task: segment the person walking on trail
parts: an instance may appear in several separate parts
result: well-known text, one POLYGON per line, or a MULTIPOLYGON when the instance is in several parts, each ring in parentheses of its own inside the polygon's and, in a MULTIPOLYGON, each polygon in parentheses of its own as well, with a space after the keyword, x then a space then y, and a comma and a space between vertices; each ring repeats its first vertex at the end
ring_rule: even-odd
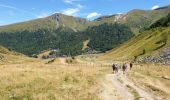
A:
POLYGON ((130 71, 132 69, 133 65, 132 61, 131 63, 130 61, 130 71))
POLYGON ((127 64, 125 62, 122 67, 123 73, 124 75, 127 68, 127 64))
POLYGON ((117 64, 114 64, 112 65, 113 73, 118 73, 118 65, 117 64))

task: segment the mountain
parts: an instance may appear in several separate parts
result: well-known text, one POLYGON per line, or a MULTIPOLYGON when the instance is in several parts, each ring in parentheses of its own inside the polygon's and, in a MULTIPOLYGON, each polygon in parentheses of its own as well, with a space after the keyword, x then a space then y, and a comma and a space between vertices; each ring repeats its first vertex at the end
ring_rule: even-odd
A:
MULTIPOLYGON (((78 43, 76 43, 78 38, 77 34, 73 34, 76 33, 78 31, 82 30, 88 25, 86 25, 89 21, 85 19, 71 16, 68 16, 61 14, 58 13, 51 16, 44 18, 34 20, 26 22, 19 23, 5 26, 0 27, 0 45, 2 45, 12 50, 23 53, 27 55, 37 54, 44 50, 50 49, 54 49, 63 48, 61 49, 67 48, 63 46, 71 46, 70 49, 77 49, 78 52, 81 48, 76 45, 81 45, 81 44, 78 40, 78 43), (74 43, 74 47, 72 47, 73 45, 74 43), (72 41, 71 42, 67 42, 70 41, 72 41), (70 40, 75 40, 73 41, 70 40)), ((75 50, 70 50, 70 52, 74 51, 75 50)), ((64 50, 61 50, 61 52, 64 52, 64 50)))
POLYGON ((49 50, 59 50, 61 55, 78 55, 87 52, 90 48, 94 51, 105 52, 112 49, 117 47, 123 43, 130 39, 135 35, 144 34, 139 32, 141 32, 149 27, 153 23, 157 20, 163 17, 167 16, 168 13, 170 13, 170 6, 154 10, 133 10, 125 14, 119 14, 108 16, 104 16, 97 19, 93 21, 89 21, 86 19, 77 17, 69 16, 58 13, 52 15, 48 17, 44 18, 37 19, 25 22, 8 25, 0 27, 0 45, 8 48, 8 49, 16 51, 30 56, 41 53, 42 51, 49 50), (82 50, 83 48, 83 43, 88 40, 88 47, 86 50, 82 50))
POLYGON ((110 60, 110 59, 123 60, 131 59, 140 60, 150 61, 161 62, 169 61, 170 47, 170 28, 169 24, 170 22, 169 17, 170 19, 170 13, 169 15, 160 19, 151 25, 149 26, 151 27, 139 35, 132 38, 132 39, 118 47, 108 52, 101 57, 101 59, 110 60))
POLYGON ((79 18, 75 18, 71 16, 68 16, 60 14, 55 14, 53 15, 43 19, 39 19, 28 22, 10 25, 8 26, 4 26, 0 28, 0 45, 4 46, 10 49, 30 56, 36 54, 38 54, 43 51, 46 50, 52 49, 53 50, 59 49, 61 55, 77 55, 81 54, 87 50, 82 50, 83 46, 83 42, 87 40, 91 40, 90 41, 88 46, 94 50, 100 50, 104 52, 113 48, 114 47, 118 46, 118 44, 122 43, 126 41, 134 35, 131 34, 133 34, 129 28, 124 25, 120 24, 103 24, 96 26, 89 24, 90 22, 84 19, 79 18), (101 41, 99 40, 103 37, 105 37, 106 38, 102 39, 104 46, 100 45, 101 41), (104 42, 110 42, 109 44, 105 44, 104 42), (100 38, 95 36, 97 35, 101 37, 100 38), (94 36, 93 32, 96 32, 94 36), (116 40, 118 41, 113 41, 116 40))
POLYGON ((40 53, 42 51, 50 49, 54 50, 59 49, 60 53, 63 55, 78 55, 82 53, 83 52, 82 47, 83 49, 83 42, 87 40, 90 40, 90 46, 88 47, 98 50, 104 51, 109 50, 116 46, 116 43, 121 43, 126 41, 133 36, 133 34, 129 28, 124 25, 116 24, 103 24, 98 26, 90 27, 86 30, 81 32, 76 32, 70 29, 63 28, 59 28, 55 30, 42 29, 36 30, 38 31, 31 32, 27 30, 23 31, 5 32, 1 32, 0 35, 0 44, 10 49, 30 56, 31 55, 40 53), (103 41, 104 46, 100 45, 100 44, 103 41), (109 44, 105 44, 105 42, 110 42, 109 44), (101 37, 96 37, 96 35, 100 36, 101 37))
POLYGON ((110 23, 115 23, 115 22, 119 23, 124 24, 130 27, 135 34, 140 34, 140 31, 142 31, 149 27, 150 25, 159 19, 163 17, 168 15, 170 12, 170 6, 165 6, 167 7, 162 7, 158 9, 154 10, 140 10, 136 9, 131 11, 126 14, 118 14, 109 16, 105 16, 98 18, 93 22, 92 22, 93 24, 110 23))
POLYGON ((60 27, 72 29, 72 30, 77 31, 83 29, 89 21, 85 19, 71 16, 67 16, 63 14, 57 13, 55 14, 54 14, 48 17, 44 18, 37 19, 25 22, 13 24, 11 25, 1 26, 0 28, 0 32, 4 32, 19 31, 17 30, 22 31, 27 30, 32 32, 33 30, 33 32, 43 28, 44 29, 52 30, 60 28, 60 27))

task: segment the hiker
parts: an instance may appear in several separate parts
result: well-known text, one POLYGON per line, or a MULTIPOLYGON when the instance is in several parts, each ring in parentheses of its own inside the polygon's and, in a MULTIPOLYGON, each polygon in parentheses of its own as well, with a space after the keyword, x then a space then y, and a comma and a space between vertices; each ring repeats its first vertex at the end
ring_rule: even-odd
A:
POLYGON ((127 64, 125 62, 122 67, 123 73, 124 75, 127 67, 127 64))
POLYGON ((117 64, 114 64, 112 65, 113 73, 118 73, 118 65, 117 64))
POLYGON ((133 65, 132 61, 131 63, 130 61, 130 71, 132 69, 133 65))

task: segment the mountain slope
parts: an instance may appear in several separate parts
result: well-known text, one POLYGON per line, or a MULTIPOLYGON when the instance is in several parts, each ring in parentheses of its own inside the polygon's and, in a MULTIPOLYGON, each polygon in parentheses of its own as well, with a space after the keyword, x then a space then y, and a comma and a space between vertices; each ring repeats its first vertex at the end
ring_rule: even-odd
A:
POLYGON ((89 40, 88 47, 89 47, 93 50, 104 52, 112 49, 113 48, 114 48, 125 42, 134 36, 134 35, 131 29, 128 27, 122 24, 114 23, 116 24, 108 24, 104 23, 106 24, 100 24, 102 25, 92 27, 87 29, 87 30, 82 33, 84 36, 82 37, 87 37, 86 40, 89 40))
POLYGON ((84 28, 89 21, 85 19, 71 16, 67 16, 59 13, 55 13, 57 14, 54 14, 48 17, 44 18, 37 19, 25 22, 18 23, 10 25, 2 26, 0 28, 0 32, 5 32, 18 31, 22 31, 26 30, 31 31, 37 31, 39 29, 43 29, 54 30, 59 28, 62 27, 71 29, 75 31, 82 30, 80 29, 84 28))
POLYGON ((170 26, 166 26, 166 27, 163 25, 167 25, 170 21, 165 19, 169 18, 170 15, 169 15, 165 17, 164 17, 152 24, 150 28, 146 31, 139 35, 133 38, 126 43, 121 46, 110 51, 104 55, 101 59, 115 59, 119 60, 136 59, 137 57, 144 56, 146 57, 151 56, 159 56, 164 54, 170 52, 168 51, 170 46, 170 26), (159 24, 161 20, 161 23, 163 19, 164 20, 163 23, 165 24, 159 24), (155 28, 152 27, 155 26, 155 28), (157 24, 157 28, 156 26, 157 24))
POLYGON ((17 63, 26 62, 39 61, 31 58, 29 58, 22 54, 12 51, 9 50, 1 46, 0 47, 0 64, 10 64, 17 63))
POLYGON ((163 17, 168 15, 169 12, 170 14, 170 6, 165 6, 167 7, 163 7, 159 9, 153 10, 133 10, 129 12, 126 14, 119 14, 108 16, 101 17, 97 19, 93 22, 92 22, 93 24, 110 23, 115 23, 115 22, 124 24, 130 27, 135 34, 139 34, 139 32, 145 30, 143 29, 147 28, 153 23, 159 19, 163 17))
POLYGON ((103 56, 103 59, 125 59, 123 60, 129 59, 133 59, 138 56, 147 55, 157 55, 161 49, 162 48, 168 47, 170 45, 169 41, 170 42, 169 38, 170 36, 170 27, 166 28, 162 28, 154 29, 147 31, 140 35, 130 40, 126 43, 121 46, 110 51, 103 56))
POLYGON ((166 27, 170 26, 170 14, 169 12, 168 16, 166 16, 157 21, 153 24, 149 27, 151 28, 162 27, 166 27))
POLYGON ((30 56, 31 55, 40 53, 42 51, 50 49, 59 49, 61 55, 78 55, 82 53, 83 43, 86 40, 90 40, 89 45, 89 47, 93 49, 94 50, 99 50, 104 52, 104 51, 112 49, 114 47, 119 46, 117 45, 126 41, 133 36, 133 34, 129 28, 123 25, 117 24, 104 24, 94 27, 90 27, 86 30, 82 32, 76 32, 71 29, 61 28, 52 31, 45 29, 40 29, 36 31, 32 32, 27 31, 29 30, 14 32, 1 32, 0 35, 0 44, 13 50, 16 51, 23 53, 30 56), (105 45, 101 46, 100 45, 102 40, 105 45), (111 43, 107 44, 104 43, 106 42, 110 42, 111 43), (96 37, 96 35, 100 36, 101 37, 96 37))

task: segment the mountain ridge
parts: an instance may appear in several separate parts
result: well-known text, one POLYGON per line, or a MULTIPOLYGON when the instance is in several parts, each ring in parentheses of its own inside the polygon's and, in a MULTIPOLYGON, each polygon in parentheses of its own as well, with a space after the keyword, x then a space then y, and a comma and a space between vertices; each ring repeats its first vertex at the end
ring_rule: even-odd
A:
MULTIPOLYGON (((160 11, 165 10, 165 12, 170 12, 167 10, 170 10, 170 5, 162 7, 152 10, 148 10, 134 9, 126 13, 121 14, 117 14, 109 15, 102 16, 97 18, 92 21, 89 20, 85 18, 77 17, 73 16, 65 15, 61 13, 56 13, 46 17, 37 19, 35 19, 28 21, 16 23, 2 26, 0 26, 0 31, 5 27, 13 26, 14 25, 26 23, 26 24, 28 23, 29 25, 30 21, 34 21, 32 22, 35 23, 40 20, 41 22, 43 18, 44 20, 46 21, 50 21, 48 22, 52 21, 50 20, 55 21, 52 19, 59 20, 59 16, 62 20, 63 17, 71 18, 74 19, 78 21, 79 20, 82 24, 90 24, 96 21, 100 21, 98 20, 100 19, 104 20, 106 18, 110 18, 115 19, 111 17, 119 16, 121 15, 123 18, 123 15, 126 16, 130 15, 134 13, 137 14, 135 13, 142 12, 146 12, 144 11, 148 12, 146 11, 152 12, 162 10, 160 11)), ((122 20, 121 18, 120 20, 122 20)), ((91 25, 87 25, 89 26, 91 25)))
POLYGON ((125 39, 130 39, 132 36, 140 34, 146 29, 153 23, 157 20, 165 16, 169 13, 170 13, 170 6, 166 7, 166 8, 158 10, 136 10, 136 9, 131 11, 126 14, 119 14, 108 16, 99 17, 99 18, 93 21, 90 21, 86 19, 72 16, 68 16, 63 14, 57 13, 47 17, 38 19, 31 21, 14 24, 1 27, 0 28, 0 45, 1 45, 13 50, 18 51, 25 54, 30 55, 52 48, 53 49, 61 49, 61 53, 64 54, 71 55, 69 54, 75 55, 80 54, 85 51, 82 51, 84 41, 89 40, 89 44, 87 44, 91 49, 98 50, 102 50, 102 52, 104 52, 111 49, 116 47, 127 40, 125 39), (100 44, 100 40, 104 42, 101 44, 106 44, 103 48, 100 44), (118 30, 112 27, 118 27, 119 30, 118 30), (109 41, 112 41, 111 44, 108 44, 109 41), (125 33, 126 30, 128 34, 123 34, 125 33), (93 34, 93 33, 97 35, 95 36, 93 34), (115 36, 113 37, 108 37, 110 36, 115 36), (113 40, 117 40, 118 41, 113 41, 113 40), (101 36, 99 37, 95 37, 97 36, 101 36), (127 36, 128 38, 124 37, 127 36), (119 43, 116 45, 114 44, 119 43), (109 36, 106 35, 108 34, 109 36))

